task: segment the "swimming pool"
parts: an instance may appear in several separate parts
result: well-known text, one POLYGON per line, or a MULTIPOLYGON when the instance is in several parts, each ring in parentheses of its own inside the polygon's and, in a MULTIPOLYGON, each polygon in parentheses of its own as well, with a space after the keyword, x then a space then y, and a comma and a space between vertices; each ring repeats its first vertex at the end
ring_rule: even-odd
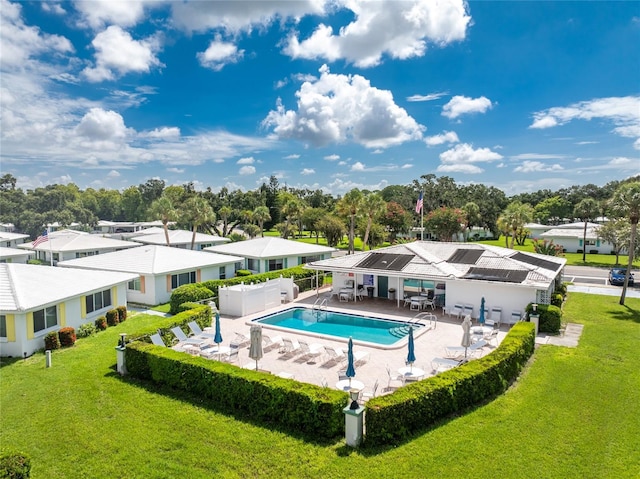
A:
MULTIPOLYGON (((399 342, 408 335, 409 323, 401 321, 371 317, 325 310, 320 311, 302 307, 295 307, 255 319, 251 323, 257 323, 281 329, 298 331, 310 334, 329 336, 347 339, 351 336, 356 341, 371 343, 375 345, 389 346, 399 342)), ((414 329, 420 329, 423 325, 414 325, 414 329)))

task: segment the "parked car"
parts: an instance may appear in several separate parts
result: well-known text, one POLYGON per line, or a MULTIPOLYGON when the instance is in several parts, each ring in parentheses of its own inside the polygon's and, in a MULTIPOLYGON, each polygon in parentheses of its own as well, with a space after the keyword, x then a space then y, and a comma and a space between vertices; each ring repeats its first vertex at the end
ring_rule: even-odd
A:
MULTIPOLYGON (((624 283, 626 272, 626 268, 612 268, 609 273, 609 281, 611 285, 623 285, 624 283)), ((634 286, 634 278, 633 274, 629 274, 628 286, 634 286)))

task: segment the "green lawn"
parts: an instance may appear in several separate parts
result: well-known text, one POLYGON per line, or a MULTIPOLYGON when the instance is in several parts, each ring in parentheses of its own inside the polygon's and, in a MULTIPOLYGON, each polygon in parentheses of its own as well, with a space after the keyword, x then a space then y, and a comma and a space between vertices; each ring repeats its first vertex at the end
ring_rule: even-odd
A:
POLYGON ((572 293, 565 307, 565 319, 586 325, 578 348, 540 346, 520 380, 502 397, 423 433, 406 443, 378 450, 349 450, 341 440, 326 445, 312 441, 312 435, 293 437, 267 427, 217 413, 202 406, 198 398, 158 390, 155 386, 121 378, 114 372, 117 337, 120 332, 132 332, 158 319, 140 314, 115 327, 79 342, 71 349, 53 352, 53 368, 46 369, 42 353, 25 360, 2 361, 0 399, 2 423, 0 445, 20 449, 33 458, 32 478, 212 478, 252 478, 256 477, 327 478, 463 477, 488 478, 635 478, 640 468, 640 354, 640 299, 627 298, 627 306, 619 306, 617 297, 572 293))

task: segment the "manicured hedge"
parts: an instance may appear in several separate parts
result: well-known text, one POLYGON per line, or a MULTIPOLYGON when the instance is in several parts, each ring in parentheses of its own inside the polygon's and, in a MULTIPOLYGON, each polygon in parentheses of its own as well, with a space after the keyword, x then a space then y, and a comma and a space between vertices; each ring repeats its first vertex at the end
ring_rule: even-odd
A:
MULTIPOLYGON (((536 313, 539 315, 539 332, 550 333, 554 334, 559 332, 561 325, 562 311, 559 307, 554 305, 538 304, 536 313)), ((526 308, 527 319, 532 314, 533 310, 532 306, 530 303, 526 308)))
POLYGON ((69 347, 74 345, 76 341, 76 333, 74 327, 64 327, 59 330, 59 337, 60 343, 62 347, 69 347))
POLYGON ((250 417, 252 421, 260 421, 267 427, 275 425, 280 429, 298 433, 312 434, 317 438, 333 438, 344 434, 344 415, 342 411, 348 402, 348 396, 344 392, 281 378, 273 375, 240 368, 236 366, 183 353, 139 341, 130 344, 126 351, 127 370, 130 375, 176 389, 189 392, 215 410, 241 417, 250 417))
POLYGON ((517 377, 533 353, 535 344, 535 335, 534 324, 527 322, 520 322, 513 326, 498 348, 488 355, 432 377, 401 388, 393 394, 375 397, 368 401, 366 407, 366 421, 367 427, 365 445, 370 446, 402 442, 443 419, 478 405, 504 392, 517 377))
POLYGON ((186 302, 195 302, 207 299, 213 297, 213 292, 202 283, 196 283, 194 284, 188 284, 180 286, 172 292, 170 300, 170 314, 177 314, 179 311, 180 305, 186 302))

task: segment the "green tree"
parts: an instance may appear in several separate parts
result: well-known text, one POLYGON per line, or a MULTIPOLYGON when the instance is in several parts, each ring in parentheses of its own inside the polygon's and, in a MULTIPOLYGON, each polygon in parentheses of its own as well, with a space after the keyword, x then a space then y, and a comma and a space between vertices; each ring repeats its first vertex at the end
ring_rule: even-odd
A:
POLYGON ((356 220, 357 215, 360 213, 363 206, 363 194, 359 189, 355 188, 344 195, 344 197, 339 200, 336 206, 337 212, 348 220, 348 254, 351 254, 355 252, 354 244, 356 220))
POLYGON ((213 224, 216 220, 216 216, 210 204, 202 196, 193 196, 185 201, 183 210, 186 218, 192 227, 192 232, 191 249, 194 249, 196 234, 199 227, 213 224))
POLYGON ((318 222, 328 214, 327 210, 323 208, 313 207, 304 210, 302 214, 302 220, 305 226, 316 238, 316 244, 319 244, 319 239, 320 231, 318 228, 318 222))
POLYGON ((282 205, 282 214, 285 219, 284 224, 277 228, 285 240, 290 235, 294 233, 293 225, 297 224, 301 216, 304 209, 304 206, 302 202, 299 198, 288 192, 282 191, 280 194, 280 201, 282 205))
POLYGON ((631 231, 628 246, 628 265, 626 269, 625 281, 623 286, 619 304, 624 305, 625 301, 629 276, 633 265, 633 261, 636 244, 637 225, 640 218, 640 181, 636 181, 623 184, 616 190, 611 200, 612 211, 622 217, 628 218, 631 226, 631 231))
POLYGON ((524 231, 524 225, 531 221, 534 213, 531 205, 516 200, 510 203, 505 210, 502 216, 502 220, 508 227, 511 237, 511 243, 509 247, 513 249, 515 241, 523 242, 526 235, 524 231))
POLYGON ((625 219, 619 218, 617 219, 612 219, 608 221, 599 228, 598 233, 599 238, 611 244, 616 257, 616 265, 619 264, 619 256, 621 252, 625 247, 625 245, 630 244, 630 234, 631 230, 629 222, 625 219))
POLYGON ((545 199, 536 205, 534 209, 534 215, 540 223, 557 225, 565 218, 569 217, 571 214, 571 202, 557 195, 545 199))
POLYGON ((425 228, 435 233, 440 241, 452 241, 453 237, 462 230, 465 219, 464 213, 461 209, 455 208, 442 207, 428 213, 424 220, 425 228))
POLYGON ((147 180, 144 184, 140 184, 138 187, 142 195, 144 204, 151 205, 155 200, 159 199, 163 192, 165 187, 165 181, 155 178, 147 180))
POLYGON ((582 261, 586 263, 586 239, 588 222, 596 218, 599 213, 599 205, 597 201, 591 198, 585 198, 578 203, 574 208, 574 216, 584 221, 583 236, 583 256, 582 261))
POLYGON ((466 240, 470 239, 469 238, 469 234, 472 228, 480 224, 481 219, 479 206, 473 202, 469 202, 465 204, 462 210, 464 215, 464 219, 466 240))
POLYGON ((317 228, 322 233, 326 240, 329 247, 336 247, 342 239, 345 233, 345 225, 341 219, 333 215, 327 215, 318 222, 317 228))
POLYGON ((413 221, 413 215, 409 213, 398 203, 392 201, 387 203, 386 207, 386 211, 384 215, 381 219, 381 223, 387 227, 390 233, 390 241, 392 242, 396 240, 398 234, 409 232, 413 221))
POLYGON ((364 197, 363 201, 365 206, 363 215, 366 219, 366 225, 363 237, 363 244, 362 248, 364 252, 366 246, 369 242, 369 235, 374 224, 386 211, 386 203, 379 193, 370 193, 364 197))
POLYGON ((131 186, 122 192, 121 202, 122 212, 124 220, 137 222, 144 219, 144 210, 142 194, 140 192, 139 187, 131 186))
POLYGON ((162 196, 155 200, 151 205, 149 211, 150 216, 154 219, 160 220, 162 222, 167 246, 170 246, 170 242, 168 230, 168 226, 169 222, 175 221, 177 217, 177 213, 169 198, 162 196))
POLYGON ((264 226, 265 222, 271 219, 268 206, 259 206, 254 209, 253 214, 254 219, 256 220, 260 229, 260 235, 264 238, 264 226))

